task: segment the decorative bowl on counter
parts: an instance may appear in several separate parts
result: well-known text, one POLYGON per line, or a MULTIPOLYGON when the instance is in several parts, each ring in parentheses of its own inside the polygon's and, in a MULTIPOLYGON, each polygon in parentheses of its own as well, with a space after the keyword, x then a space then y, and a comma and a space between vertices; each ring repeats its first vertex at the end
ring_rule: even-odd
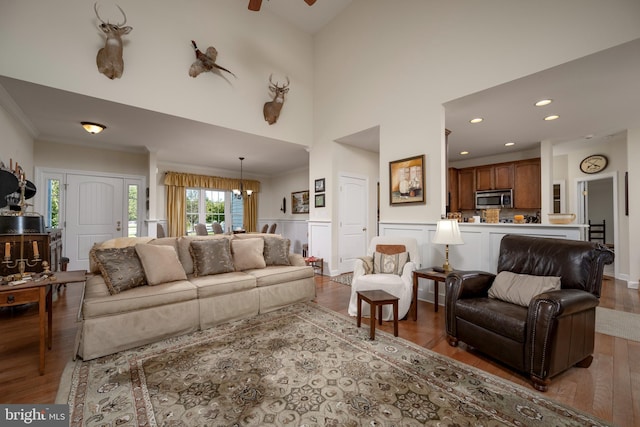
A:
POLYGON ((549 215, 548 213, 549 221, 552 224, 568 224, 572 223, 575 219, 576 215, 572 213, 550 213, 549 215))

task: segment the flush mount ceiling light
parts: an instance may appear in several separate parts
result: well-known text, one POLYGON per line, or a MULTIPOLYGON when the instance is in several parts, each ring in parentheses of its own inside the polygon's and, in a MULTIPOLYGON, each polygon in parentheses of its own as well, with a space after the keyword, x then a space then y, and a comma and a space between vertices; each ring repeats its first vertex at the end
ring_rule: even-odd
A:
POLYGON ((552 121, 557 119, 561 116, 557 115, 549 115, 551 116, 547 116, 543 119, 546 121, 552 121))
POLYGON ((474 118, 469 121, 470 123, 475 124, 479 123, 483 121, 483 118, 479 117, 475 118, 474 118))
POLYGON ((538 101, 534 104, 537 107, 545 106, 548 105, 554 101, 551 99, 543 99, 538 101))
POLYGON ((508 147, 516 145, 515 144, 515 142, 508 142, 504 144, 504 145, 508 147))
POLYGON ((105 129, 106 129, 106 126, 97 123, 89 122, 81 122, 82 127, 89 133, 93 134, 97 134, 101 132, 105 129))
POLYGON ((460 155, 467 155, 470 153, 467 151, 462 151, 461 150, 460 155))

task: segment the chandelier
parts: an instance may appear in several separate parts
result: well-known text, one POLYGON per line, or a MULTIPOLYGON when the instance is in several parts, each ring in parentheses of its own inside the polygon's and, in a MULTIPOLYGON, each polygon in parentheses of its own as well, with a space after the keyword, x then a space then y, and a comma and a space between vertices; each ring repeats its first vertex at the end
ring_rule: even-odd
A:
POLYGON ((244 190, 243 179, 243 163, 244 157, 239 157, 241 164, 240 177, 239 188, 233 189, 232 192, 237 199, 241 199, 245 196, 250 197, 253 191, 248 189, 249 190, 244 190))

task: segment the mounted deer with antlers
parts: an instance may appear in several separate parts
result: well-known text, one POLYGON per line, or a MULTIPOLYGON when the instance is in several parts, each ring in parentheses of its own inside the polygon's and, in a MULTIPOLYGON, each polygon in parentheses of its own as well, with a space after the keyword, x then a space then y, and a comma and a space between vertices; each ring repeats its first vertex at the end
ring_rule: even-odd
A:
POLYGON ((129 26, 124 26, 127 20, 126 15, 121 8, 117 6, 125 20, 120 24, 111 24, 102 20, 99 15, 98 10, 97 3, 94 3, 94 10, 97 17, 100 22, 99 28, 106 36, 105 46, 98 51, 96 60, 99 72, 112 79, 121 77, 124 69, 123 52, 123 45, 122 36, 128 34, 133 28, 129 26))
POLYGON ((264 119, 271 125, 276 123, 283 105, 285 99, 285 95, 289 90, 289 78, 286 76, 287 83, 280 86, 276 83, 272 83, 272 75, 270 75, 269 81, 270 83, 269 88, 270 92, 273 92, 274 97, 272 101, 265 103, 263 109, 264 119))

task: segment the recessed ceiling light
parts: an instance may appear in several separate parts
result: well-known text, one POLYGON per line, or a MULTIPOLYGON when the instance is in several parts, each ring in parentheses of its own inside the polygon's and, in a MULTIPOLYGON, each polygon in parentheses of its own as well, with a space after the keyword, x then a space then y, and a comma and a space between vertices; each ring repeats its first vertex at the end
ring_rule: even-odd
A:
POLYGON ((546 121, 552 121, 557 119, 561 116, 557 115, 549 115, 551 116, 547 116, 543 119, 546 121))
POLYGON ((106 126, 97 123, 87 122, 81 122, 82 127, 89 133, 93 134, 97 134, 101 132, 105 129, 106 129, 106 126))
POLYGON ((504 144, 504 145, 508 147, 510 146, 514 146, 515 144, 515 142, 508 142, 504 144))
POLYGON ((537 101, 534 105, 538 107, 544 106, 548 105, 554 101, 551 99, 543 99, 538 101, 537 101))
POLYGON ((483 118, 479 117, 475 118, 474 118, 470 120, 470 123, 474 124, 479 123, 483 121, 483 118))
POLYGON ((463 155, 467 155, 470 153, 467 151, 461 151, 460 154, 463 155))

